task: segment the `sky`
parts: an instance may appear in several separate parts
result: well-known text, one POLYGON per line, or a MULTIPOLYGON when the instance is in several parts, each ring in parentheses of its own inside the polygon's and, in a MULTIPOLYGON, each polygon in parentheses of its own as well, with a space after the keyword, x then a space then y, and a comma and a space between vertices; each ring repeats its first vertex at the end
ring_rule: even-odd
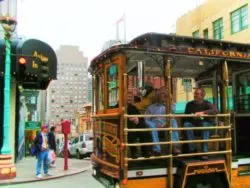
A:
MULTIPOLYGON (((27 38, 35 38, 43 41, 52 46, 54 50, 59 49, 60 45, 70 45, 79 46, 79 50, 83 51, 85 57, 88 57, 89 61, 99 54, 105 42, 116 38, 116 23, 125 13, 126 27, 126 39, 129 41, 142 34, 149 32, 170 33, 175 32, 175 25, 176 19, 180 17, 184 14, 198 6, 206 0, 19 0, 18 9, 18 34, 27 38)), ((124 21, 119 22, 119 36, 122 41, 124 38, 124 21)))

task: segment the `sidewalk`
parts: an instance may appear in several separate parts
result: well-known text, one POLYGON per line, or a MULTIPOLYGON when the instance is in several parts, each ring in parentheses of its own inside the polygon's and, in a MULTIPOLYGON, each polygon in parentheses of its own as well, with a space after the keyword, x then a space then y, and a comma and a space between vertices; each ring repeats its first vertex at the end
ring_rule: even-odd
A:
POLYGON ((11 184, 24 183, 37 181, 41 181, 45 180, 58 178, 71 175, 77 174, 85 171, 91 169, 91 165, 90 161, 86 160, 72 159, 68 159, 68 170, 64 172, 64 159, 62 158, 57 158, 56 164, 56 168, 51 168, 50 167, 49 172, 53 175, 49 177, 45 177, 41 179, 37 179, 36 176, 36 158, 34 157, 28 157, 26 158, 25 158, 21 161, 15 164, 16 166, 16 178, 8 180, 0 180, 0 186, 6 184, 11 184))

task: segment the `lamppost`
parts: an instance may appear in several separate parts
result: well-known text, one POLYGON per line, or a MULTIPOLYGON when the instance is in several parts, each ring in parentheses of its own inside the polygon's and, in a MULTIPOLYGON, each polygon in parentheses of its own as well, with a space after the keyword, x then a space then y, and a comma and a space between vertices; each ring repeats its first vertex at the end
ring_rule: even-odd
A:
POLYGON ((16 169, 12 161, 11 147, 10 142, 10 105, 11 83, 11 40, 12 34, 14 31, 17 23, 13 16, 11 12, 15 14, 16 10, 12 8, 14 2, 15 4, 16 2, 17 1, 12 1, 12 5, 10 1, 11 0, 1 0, 0 3, 1 9, 0 18, 0 22, 2 26, 4 32, 5 48, 5 62, 0 62, 5 64, 4 77, 4 105, 3 116, 4 114, 3 123, 3 145, 1 151, 0 160, 3 161, 0 165, 0 179, 10 179, 16 177, 16 169))

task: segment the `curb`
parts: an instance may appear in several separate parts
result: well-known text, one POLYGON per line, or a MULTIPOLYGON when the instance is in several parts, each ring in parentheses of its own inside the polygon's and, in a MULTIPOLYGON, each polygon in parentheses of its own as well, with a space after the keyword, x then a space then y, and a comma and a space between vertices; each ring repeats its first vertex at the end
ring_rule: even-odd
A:
POLYGON ((11 185, 16 184, 29 183, 41 181, 50 180, 56 179, 64 177, 78 174, 86 171, 92 168, 92 166, 90 165, 86 167, 79 170, 76 170, 72 172, 65 172, 61 174, 57 175, 54 175, 49 177, 45 177, 41 179, 33 178, 22 180, 14 180, 16 179, 8 180, 4 180, 0 182, 0 187, 4 185, 11 185))

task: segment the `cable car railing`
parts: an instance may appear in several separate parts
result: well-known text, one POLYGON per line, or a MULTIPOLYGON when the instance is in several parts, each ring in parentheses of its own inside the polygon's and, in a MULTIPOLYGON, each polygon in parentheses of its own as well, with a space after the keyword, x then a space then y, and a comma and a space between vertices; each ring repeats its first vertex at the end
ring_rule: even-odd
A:
MULTIPOLYGON (((172 131, 183 131, 192 130, 196 131, 196 130, 200 131, 205 130, 225 130, 230 132, 231 130, 231 125, 228 121, 228 123, 224 122, 223 125, 219 124, 214 126, 200 127, 184 127, 172 128, 171 121, 170 122, 170 126, 165 128, 139 128, 135 129, 133 128, 129 128, 125 124, 124 131, 124 135, 127 135, 126 136, 131 132, 135 132, 160 131, 165 131, 169 133, 168 139, 168 140, 155 143, 156 142, 132 143, 127 143, 129 142, 124 143, 124 146, 128 148, 128 147, 135 146, 142 146, 165 145, 183 144, 194 143, 202 143, 225 142, 231 142, 231 136, 230 134, 226 135, 225 133, 225 138, 210 138, 207 140, 200 139, 190 140, 185 140, 173 141, 169 140, 169 138, 171 138, 172 131)), ((225 150, 219 151, 200 152, 192 153, 182 153, 177 155, 173 155, 171 151, 167 152, 170 154, 164 155, 164 154, 160 156, 153 156, 149 158, 146 158, 140 157, 136 159, 133 159, 127 156, 125 156, 126 160, 129 161, 152 160, 156 159, 169 158, 188 157, 206 155, 214 155, 232 153, 231 148, 225 148, 225 150)), ((136 118, 155 117, 170 118, 197 117, 197 116, 185 114, 175 115, 176 114, 156 115, 131 115, 125 114, 124 117, 127 118, 138 117, 136 118)), ((231 114, 228 114, 204 115, 201 117, 220 118, 229 118, 231 114)), ((221 137, 224 135, 220 135, 221 137)))
MULTIPOLYGON (((175 115, 176 114, 156 115, 132 115, 124 114, 125 123, 124 124, 124 157, 123 163, 124 167, 124 178, 127 178, 129 162, 134 161, 143 161, 152 160, 167 159, 168 163, 166 167, 168 172, 168 179, 169 183, 168 184, 171 188, 173 184, 173 172, 172 170, 174 166, 173 161, 174 158, 194 157, 198 156, 207 155, 220 155, 225 154, 225 159, 227 166, 227 170, 230 171, 231 169, 231 152, 232 154, 231 145, 231 134, 230 113, 224 114, 208 115, 204 115, 201 117, 208 117, 212 118, 213 116, 217 120, 219 118, 223 118, 223 123, 218 124, 214 126, 202 127, 184 127, 172 128, 172 124, 170 120, 167 128, 142 128, 136 129, 128 128, 127 123, 128 125, 128 118, 133 117, 143 118, 148 117, 157 117, 170 118, 197 117, 197 116, 185 114, 181 114, 175 115), (172 155, 173 145, 176 144, 201 143, 205 143, 205 142, 209 143, 218 142, 226 142, 224 150, 216 151, 201 152, 193 153, 183 153, 176 155, 172 155), (200 139, 198 140, 185 140, 173 141, 169 138, 172 138, 172 131, 177 131, 195 130, 199 131, 208 130, 224 130, 224 138, 210 138, 207 140, 200 139), (128 156, 128 148, 132 146, 152 146, 155 145, 168 145, 169 149, 168 153, 158 156, 152 156, 148 158, 141 157, 134 159, 128 156), (167 141, 160 142, 136 143, 128 143, 128 134, 131 132, 139 132, 154 131, 152 130, 162 131, 166 131, 168 134, 167 141)), ((228 176, 231 177, 231 175, 228 176)))

